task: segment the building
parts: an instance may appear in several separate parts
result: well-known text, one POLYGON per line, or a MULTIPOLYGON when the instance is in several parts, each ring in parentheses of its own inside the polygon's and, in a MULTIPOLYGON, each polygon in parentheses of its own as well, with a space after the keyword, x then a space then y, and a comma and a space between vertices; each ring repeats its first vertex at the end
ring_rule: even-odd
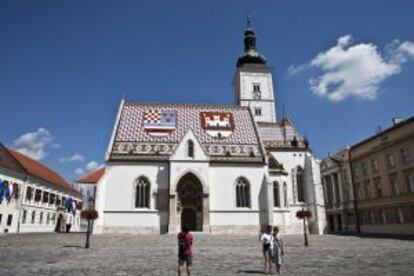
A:
POLYGON ((350 150, 350 157, 353 175, 353 181, 356 193, 360 227, 362 233, 408 234, 414 234, 414 117, 404 120, 394 120, 392 126, 352 146, 350 150))
POLYGON ((18 233, 21 232, 50 232, 54 231, 58 222, 62 225, 67 223, 72 225, 72 230, 77 231, 80 223, 79 212, 71 210, 66 213, 66 199, 71 200, 77 205, 81 204, 81 199, 80 194, 73 189, 69 183, 56 172, 44 165, 14 150, 7 148, 0 142, 0 232, 18 233))
POLYGON ((347 233, 356 231, 356 225, 355 206, 352 182, 351 165, 349 157, 350 147, 348 146, 324 159, 321 163, 321 176, 323 185, 327 222, 327 227, 326 231, 329 233, 347 233))
POLYGON ((179 231, 181 225, 186 224, 191 230, 216 233, 255 233, 268 224, 279 225, 283 233, 299 233, 303 231, 302 221, 296 218, 296 212, 302 208, 311 210, 313 215, 309 223, 309 230, 313 233, 322 233, 325 226, 325 212, 323 206, 323 193, 320 178, 319 163, 313 156, 306 138, 301 135, 287 116, 277 120, 272 71, 263 55, 257 51, 255 34, 249 22, 244 34, 244 53, 238 58, 233 82, 235 105, 170 104, 129 102, 123 100, 120 105, 106 155, 106 170, 97 187, 96 207, 100 215, 95 224, 95 232, 172 233, 179 231))
MULTIPOLYGON (((76 181, 73 185, 74 189, 78 191, 82 196, 83 205, 82 208, 83 210, 90 209, 95 209, 95 203, 97 186, 101 179, 105 173, 105 167, 101 167, 96 170, 82 177, 76 181)), ((86 231, 88 222, 85 220, 81 220, 80 229, 86 231)), ((92 223, 93 225, 93 220, 92 223)))

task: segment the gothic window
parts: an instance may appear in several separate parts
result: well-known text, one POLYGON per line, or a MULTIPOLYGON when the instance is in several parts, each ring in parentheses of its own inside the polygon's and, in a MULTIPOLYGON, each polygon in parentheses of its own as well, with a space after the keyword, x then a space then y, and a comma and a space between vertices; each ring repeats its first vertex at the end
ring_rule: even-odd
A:
POLYGON ((254 108, 255 114, 255 116, 261 116, 262 114, 262 112, 260 111, 262 111, 260 107, 256 107, 254 108))
POLYGON ((298 167, 297 174, 296 173, 297 187, 297 191, 298 201, 304 202, 304 180, 303 169, 300 167, 298 167))
POLYGON ((236 187, 236 206, 239 207, 250 207, 250 189, 249 184, 246 179, 242 178, 240 178, 237 180, 236 187))
POLYGON ((280 201, 279 188, 279 184, 276 180, 274 183, 273 181, 273 204, 274 202, 273 206, 276 207, 280 207, 280 201))
POLYGON ((188 157, 193 158, 194 158, 194 142, 192 140, 188 140, 187 144, 187 148, 188 152, 187 151, 188 157))
POLYGON ((146 177, 139 177, 136 186, 135 203, 135 207, 138 208, 150 208, 150 184, 146 177))
POLYGON ((285 181, 283 184, 284 203, 284 207, 287 207, 288 205, 287 190, 287 185, 285 181))

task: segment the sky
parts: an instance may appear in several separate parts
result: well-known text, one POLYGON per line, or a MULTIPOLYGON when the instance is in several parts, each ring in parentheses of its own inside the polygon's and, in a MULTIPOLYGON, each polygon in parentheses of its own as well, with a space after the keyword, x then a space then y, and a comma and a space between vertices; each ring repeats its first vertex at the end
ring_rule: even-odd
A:
POLYGON ((278 116, 287 113, 302 134, 308 137, 312 150, 319 159, 330 153, 375 134, 378 129, 390 127, 392 117, 409 117, 414 115, 414 31, 414 1, 309 1, 303 0, 279 1, 127 1, 34 1, 2 0, 0 6, 0 141, 50 166, 71 181, 103 164, 119 104, 123 97, 131 101, 187 103, 230 104, 234 102, 231 83, 237 57, 243 53, 243 32, 246 26, 246 14, 250 14, 257 38, 257 49, 264 54, 272 68, 278 116))

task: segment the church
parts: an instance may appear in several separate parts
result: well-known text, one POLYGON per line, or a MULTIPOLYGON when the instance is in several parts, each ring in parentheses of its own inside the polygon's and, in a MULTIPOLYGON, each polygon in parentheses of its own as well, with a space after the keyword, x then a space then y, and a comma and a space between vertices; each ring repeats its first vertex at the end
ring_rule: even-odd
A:
POLYGON ((309 233, 322 234, 325 227, 325 215, 319 165, 319 161, 314 158, 307 139, 301 135, 287 116, 277 120, 272 73, 266 59, 256 48, 256 35, 248 20, 244 36, 244 52, 237 60, 233 83, 235 104, 223 105, 152 103, 121 101, 106 155, 106 169, 98 184, 95 204, 100 216, 94 226, 95 233, 177 233, 182 225, 186 225, 193 231, 212 233, 257 233, 266 225, 278 225, 284 234, 298 234, 303 232, 303 222, 296 217, 296 212, 303 209, 311 211, 312 216, 307 223, 309 233))

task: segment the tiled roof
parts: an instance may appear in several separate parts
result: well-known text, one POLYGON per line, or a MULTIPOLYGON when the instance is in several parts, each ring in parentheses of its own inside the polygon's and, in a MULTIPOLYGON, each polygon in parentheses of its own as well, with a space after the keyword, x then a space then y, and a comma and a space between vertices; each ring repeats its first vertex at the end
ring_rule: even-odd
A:
POLYGON ((7 148, 1 143, 0 144, 0 167, 2 167, 21 174, 25 175, 27 174, 26 170, 22 166, 13 156, 7 148))
POLYGON ((48 182, 61 188, 69 191, 73 193, 77 193, 69 183, 61 176, 56 172, 43 164, 28 157, 12 149, 8 149, 10 153, 19 164, 25 169, 28 174, 41 179, 48 182))
POLYGON ((207 154, 211 155, 224 157, 230 154, 233 158, 237 155, 245 155, 244 157, 249 158, 249 152, 254 152, 255 158, 263 156, 260 150, 259 140, 256 133, 253 120, 248 108, 234 105, 212 105, 190 104, 164 104, 142 103, 126 102, 123 106, 120 117, 115 136, 114 143, 111 154, 123 152, 128 148, 130 152, 133 152, 132 156, 139 156, 144 152, 148 153, 147 156, 155 156, 154 152, 163 154, 168 156, 173 152, 175 147, 181 140, 190 128, 193 132, 197 139, 203 146, 207 154), (162 137, 155 137, 150 135, 143 127, 144 121, 144 113, 155 110, 167 110, 175 112, 176 123, 175 128, 168 136, 162 137), (230 136, 221 138, 210 136, 202 126, 201 121, 201 112, 209 112, 232 113, 234 124, 234 130, 230 136), (154 146, 160 146, 161 148, 151 151, 154 146))
POLYGON ((291 142, 296 139, 298 142, 299 147, 304 147, 304 142, 305 140, 301 134, 297 130, 289 118, 283 117, 280 122, 276 123, 266 123, 258 122, 258 126, 259 134, 265 146, 265 147, 269 147, 282 148, 291 147, 291 142))
POLYGON ((105 167, 102 167, 80 178, 77 182, 85 184, 94 184, 98 183, 98 182, 105 172, 105 167))

